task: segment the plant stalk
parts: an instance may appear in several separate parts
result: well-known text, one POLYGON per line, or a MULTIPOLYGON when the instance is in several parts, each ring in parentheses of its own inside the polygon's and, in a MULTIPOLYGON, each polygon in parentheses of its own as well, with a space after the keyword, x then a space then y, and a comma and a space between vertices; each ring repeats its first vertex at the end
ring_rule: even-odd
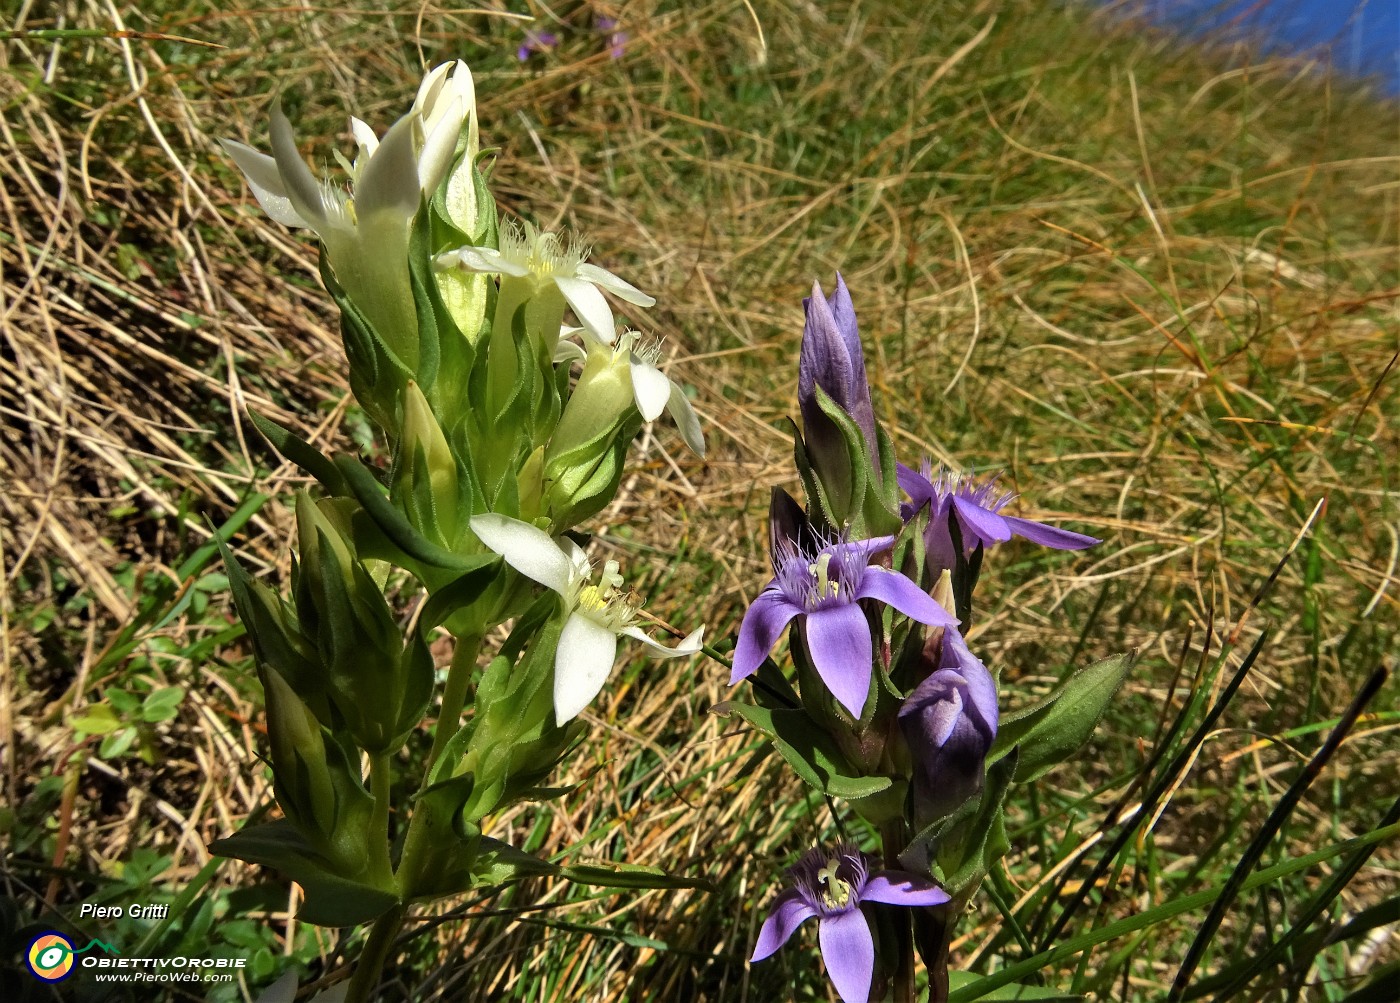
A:
MULTIPOLYGON (((892 1003, 916 1003, 914 943, 910 918, 906 909, 890 910, 894 917, 894 928, 897 932, 897 940, 885 957, 894 959, 893 969, 890 973, 893 990, 892 1003)), ((882 853, 885 868, 897 866, 899 855, 905 847, 903 819, 895 819, 885 824, 881 830, 882 853)))
POLYGON ((407 906, 400 904, 393 907, 374 922, 349 985, 344 1003, 369 1003, 389 956, 406 914, 407 906))

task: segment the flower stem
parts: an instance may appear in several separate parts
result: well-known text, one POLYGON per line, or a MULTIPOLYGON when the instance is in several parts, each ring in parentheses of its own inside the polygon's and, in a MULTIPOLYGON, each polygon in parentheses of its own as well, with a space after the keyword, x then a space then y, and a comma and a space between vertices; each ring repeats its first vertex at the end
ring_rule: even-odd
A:
MULTIPOLYGON (((908 909, 889 910, 894 914, 894 928, 897 932, 897 939, 887 956, 894 959, 893 969, 890 973, 893 989, 893 1003, 912 1003, 916 1002, 914 943, 908 909)), ((884 863, 886 867, 897 866, 899 854, 905 847, 903 819, 895 819, 885 824, 881 831, 884 863)))
POLYGON ((393 869, 390 857, 390 844, 388 827, 392 787, 392 767, 389 752, 379 752, 370 755, 370 780, 373 805, 369 831, 369 841, 372 855, 371 866, 381 881, 393 882, 393 869))
POLYGON ((351 979, 344 1003, 369 1003, 376 988, 406 914, 406 906, 401 904, 395 906, 376 920, 367 938, 358 963, 351 979))
POLYGON ((434 740, 425 771, 424 784, 447 744, 460 728, 461 718, 471 674, 477 663, 482 639, 481 635, 468 635, 457 639, 448 673, 434 740))

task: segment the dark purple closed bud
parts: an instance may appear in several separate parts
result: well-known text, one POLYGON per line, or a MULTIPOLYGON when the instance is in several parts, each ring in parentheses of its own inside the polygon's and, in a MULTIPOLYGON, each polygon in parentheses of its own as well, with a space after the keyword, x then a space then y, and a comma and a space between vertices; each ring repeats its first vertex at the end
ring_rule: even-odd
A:
POLYGON ((834 292, 830 298, 825 297, 819 283, 814 283, 812 296, 804 300, 806 319, 800 353, 798 395, 805 436, 816 440, 819 451, 824 445, 823 437, 835 434, 815 398, 815 388, 820 387, 860 428, 868 444, 871 461, 878 473, 879 460, 875 421, 856 318, 850 295, 842 278, 838 273, 834 292))
POLYGON ((906 699, 897 716, 913 762, 912 785, 916 826, 921 829, 950 814, 981 790, 985 771, 984 761, 996 735, 998 716, 995 682, 982 662, 973 654, 955 628, 945 628, 937 667, 906 699))

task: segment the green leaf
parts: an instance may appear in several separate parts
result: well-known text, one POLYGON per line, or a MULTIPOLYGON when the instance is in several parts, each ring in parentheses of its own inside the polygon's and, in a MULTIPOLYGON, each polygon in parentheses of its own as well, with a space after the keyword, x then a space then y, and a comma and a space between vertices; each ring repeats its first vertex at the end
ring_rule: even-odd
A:
POLYGON ((341 473, 349 489, 364 508, 365 512, 391 542, 411 557, 430 566, 462 572, 472 571, 482 565, 481 555, 458 555, 432 543, 414 528, 405 516, 389 501, 382 487, 371 472, 355 458, 347 455, 339 455, 334 463, 341 473))
POLYGON ((305 899, 297 915, 299 919, 318 925, 335 927, 356 925, 371 921, 395 905, 399 899, 393 892, 344 877, 318 855, 290 821, 280 819, 272 822, 255 825, 209 844, 213 853, 275 868, 302 886, 305 899))
POLYGON ((658 868, 636 864, 621 863, 610 865, 576 865, 559 868, 559 876, 574 883, 600 887, 627 889, 675 889, 686 888, 714 891, 713 884, 703 879, 682 877, 669 874, 658 868))
POLYGON ((891 787, 893 782, 890 777, 858 775, 828 734, 801 709, 768 709, 732 702, 726 702, 715 706, 712 711, 726 717, 735 713, 770 738, 777 750, 805 782, 824 794, 850 801, 871 796, 891 787))
POLYGON ((142 703, 141 718, 148 723, 157 723, 175 718, 180 704, 184 699, 186 693, 182 687, 173 686, 158 689, 149 694, 142 703))
POLYGON ((333 496, 340 496, 348 493, 342 477, 332 461, 307 441, 273 421, 250 410, 247 415, 255 426, 281 456, 295 464, 313 477, 333 496))
POLYGON ((555 875, 559 873, 557 865, 525 852, 509 844, 490 837, 482 837, 478 854, 472 870, 474 887, 499 887, 508 883, 530 877, 555 875))
POLYGON ((1020 746, 1020 755, 1014 782, 1023 784, 1034 781, 1078 752, 1091 735, 1136 659, 1136 652, 1108 657, 1073 674, 1040 703, 1003 716, 999 724, 997 738, 988 757, 989 765, 1003 757, 1014 747, 1020 746))
POLYGON ((76 729, 88 735, 105 735, 115 731, 123 726, 123 722, 109 705, 102 703, 88 705, 80 715, 70 718, 69 724, 76 729))
POLYGON ((984 994, 977 993, 977 984, 986 977, 968 972, 949 972, 949 989, 971 994, 961 998, 970 1000, 1007 1001, 1025 1000, 1046 1003, 1073 1003, 1086 998, 1082 996, 1049 987, 1031 986, 1018 984, 1006 984, 991 989, 984 994))
POLYGON ((107 759, 115 758, 125 753, 137 739, 139 733, 137 727, 128 727, 122 730, 106 735, 99 747, 98 754, 100 758, 107 759))

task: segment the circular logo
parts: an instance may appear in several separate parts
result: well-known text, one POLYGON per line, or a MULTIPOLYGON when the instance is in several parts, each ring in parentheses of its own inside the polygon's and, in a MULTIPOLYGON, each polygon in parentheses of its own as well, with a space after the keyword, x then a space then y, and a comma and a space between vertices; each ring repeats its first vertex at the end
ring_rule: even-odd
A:
POLYGON ((52 931, 40 935, 31 942, 26 955, 26 965, 35 977, 48 982, 56 982, 64 980, 72 974, 74 967, 74 949, 72 943, 63 935, 52 931))

